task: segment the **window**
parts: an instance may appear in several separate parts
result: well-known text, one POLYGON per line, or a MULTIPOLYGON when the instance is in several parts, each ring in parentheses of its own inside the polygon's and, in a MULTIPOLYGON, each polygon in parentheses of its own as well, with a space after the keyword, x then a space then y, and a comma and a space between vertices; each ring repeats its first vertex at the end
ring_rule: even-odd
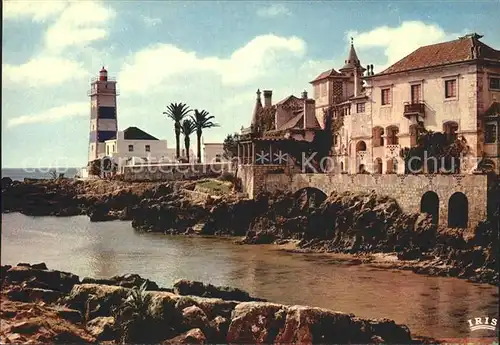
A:
POLYGON ((338 145, 338 135, 334 135, 333 141, 333 145, 336 146, 338 145))
POLYGON ((456 79, 452 79, 454 80, 446 80, 445 83, 445 98, 455 98, 457 94, 456 93, 456 79))
POLYGON ((216 154, 215 161, 216 162, 221 162, 221 155, 220 154, 216 154))
POLYGON ((128 145, 128 150, 129 152, 133 152, 134 150, 134 149, 133 145, 128 145))
POLYGON ((365 111, 365 103, 357 103, 356 106, 356 112, 359 113, 364 113, 365 111))
POLYGON ((490 89, 499 90, 500 90, 500 78, 492 78, 494 77, 490 78, 490 89))
POLYGON ((411 85, 411 104, 420 103, 421 89, 421 85, 419 84, 413 84, 415 85, 411 85))
POLYGON ((113 144, 112 148, 112 152, 115 152, 115 145, 113 144))
POLYGON ((145 150, 146 152, 150 152, 150 145, 145 145, 145 150))
POLYGON ((496 129, 496 125, 494 124, 486 124, 485 129, 485 143, 495 143, 496 141, 496 134, 497 136, 496 129))
POLYGON ((106 145, 106 154, 109 155, 109 145, 106 145))
POLYGON ((389 105, 391 101, 390 98, 390 89, 388 88, 381 90, 381 101, 382 105, 389 105))

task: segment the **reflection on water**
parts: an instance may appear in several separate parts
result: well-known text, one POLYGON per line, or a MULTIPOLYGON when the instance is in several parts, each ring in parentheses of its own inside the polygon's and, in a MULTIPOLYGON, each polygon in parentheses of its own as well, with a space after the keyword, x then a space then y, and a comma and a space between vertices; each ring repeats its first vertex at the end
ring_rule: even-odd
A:
POLYGON ((82 276, 104 278, 119 274, 136 273, 155 281, 161 286, 169 286, 178 278, 198 280, 214 284, 239 287, 248 291, 253 295, 281 303, 317 306, 356 314, 361 317, 377 318, 386 317, 409 326, 414 334, 436 337, 457 337, 476 336, 479 334, 469 334, 466 320, 473 317, 498 315, 497 289, 491 286, 468 283, 459 279, 429 277, 406 271, 393 271, 376 269, 363 265, 350 265, 329 255, 292 254, 278 251, 272 246, 241 246, 233 244, 231 240, 135 233, 128 222, 90 223, 87 217, 55 218, 50 217, 32 218, 17 214, 4 214, 2 218, 2 264, 15 264, 19 262, 46 262, 49 268, 69 271, 82 276))

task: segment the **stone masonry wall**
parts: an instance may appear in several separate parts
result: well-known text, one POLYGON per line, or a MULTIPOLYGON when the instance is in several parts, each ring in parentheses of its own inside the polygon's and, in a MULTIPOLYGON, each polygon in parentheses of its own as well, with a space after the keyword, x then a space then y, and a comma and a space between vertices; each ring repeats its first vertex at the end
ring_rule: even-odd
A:
POLYGON ((380 195, 386 195, 394 198, 405 212, 420 212, 421 199, 425 192, 433 191, 439 196, 439 223, 447 226, 448 216, 448 203, 451 196, 456 192, 464 193, 468 200, 469 227, 474 227, 480 221, 486 218, 487 206, 487 195, 488 183, 486 175, 398 175, 394 174, 380 175, 360 174, 356 175, 298 174, 289 176, 285 174, 271 174, 264 177, 265 181, 259 190, 275 191, 280 190, 293 192, 306 187, 313 187, 321 190, 328 195, 333 191, 342 192, 369 192, 373 191, 380 195))

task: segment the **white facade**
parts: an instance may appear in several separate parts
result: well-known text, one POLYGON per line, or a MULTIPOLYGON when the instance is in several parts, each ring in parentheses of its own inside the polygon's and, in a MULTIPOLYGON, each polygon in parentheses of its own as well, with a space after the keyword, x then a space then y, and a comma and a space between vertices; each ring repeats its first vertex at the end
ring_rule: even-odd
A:
POLYGON ((140 162, 160 162, 164 157, 169 157, 171 153, 167 147, 167 140, 148 140, 140 139, 130 140, 124 139, 124 131, 117 131, 117 139, 107 140, 105 143, 105 155, 113 158, 115 162, 125 162, 129 161, 140 162))
POLYGON ((210 163, 223 162, 227 161, 223 156, 224 151, 223 147, 223 143, 203 143, 202 152, 202 162, 205 163, 210 163))

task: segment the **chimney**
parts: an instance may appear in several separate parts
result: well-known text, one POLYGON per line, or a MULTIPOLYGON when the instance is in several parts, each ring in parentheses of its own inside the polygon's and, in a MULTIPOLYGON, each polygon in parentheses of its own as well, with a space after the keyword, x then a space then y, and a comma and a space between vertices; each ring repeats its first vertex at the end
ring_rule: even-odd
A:
POLYGON ((263 91, 264 97, 264 106, 265 108, 273 106, 272 105, 272 90, 265 90, 263 91))
POLYGON ((302 99, 308 99, 308 94, 306 90, 305 89, 302 93, 302 99))

